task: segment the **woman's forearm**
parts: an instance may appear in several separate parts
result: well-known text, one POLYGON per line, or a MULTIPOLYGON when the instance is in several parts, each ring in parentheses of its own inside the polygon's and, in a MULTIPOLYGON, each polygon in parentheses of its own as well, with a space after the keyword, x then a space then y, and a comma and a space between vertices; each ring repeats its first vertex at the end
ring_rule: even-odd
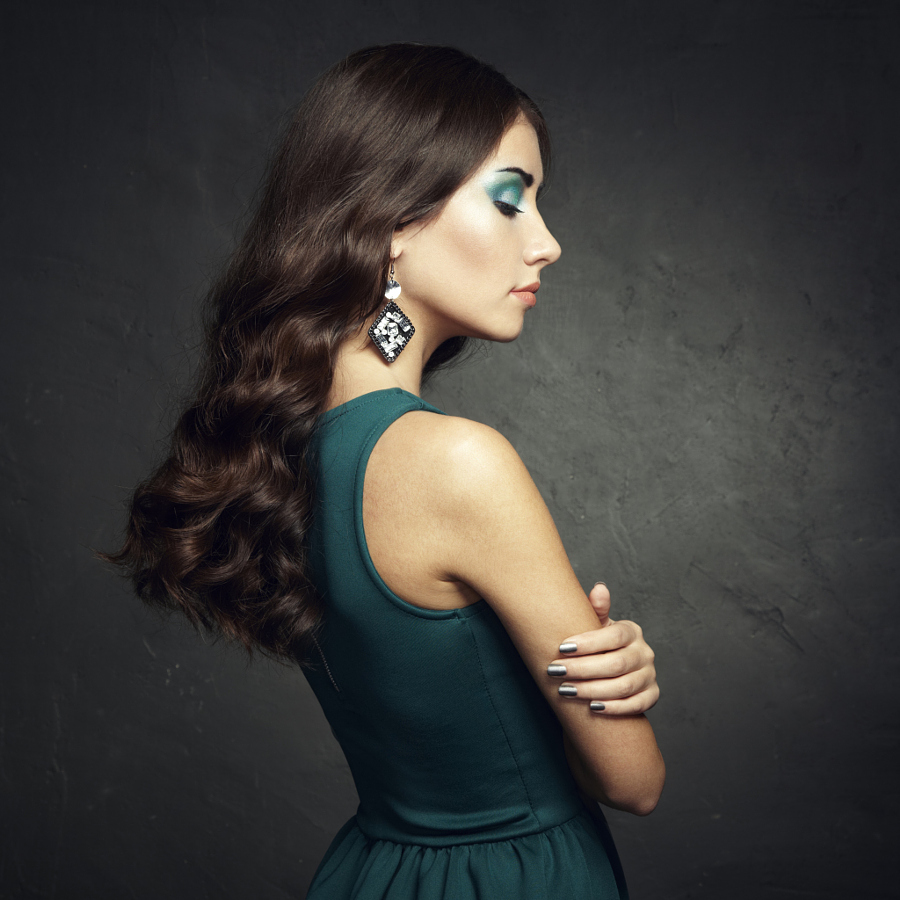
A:
POLYGON ((647 815, 656 808, 665 780, 665 765, 648 720, 642 715, 625 719, 608 720, 604 723, 611 732, 600 746, 587 748, 587 752, 580 752, 568 735, 564 733, 564 746, 569 765, 577 784, 590 797, 608 806, 638 815, 647 815))

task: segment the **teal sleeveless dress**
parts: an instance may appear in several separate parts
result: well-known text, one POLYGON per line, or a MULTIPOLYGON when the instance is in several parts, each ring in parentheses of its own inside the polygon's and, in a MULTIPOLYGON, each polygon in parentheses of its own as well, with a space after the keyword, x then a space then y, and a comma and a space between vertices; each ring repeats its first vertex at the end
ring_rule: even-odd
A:
MULTIPOLYGON (((396 596, 381 579, 368 553, 361 515, 366 464, 377 439, 394 420, 412 410, 440 411, 400 388, 366 394, 322 415, 313 447, 318 471, 316 510, 310 543, 314 580, 326 603, 325 626, 318 640, 318 662, 304 671, 349 762, 360 800, 357 814, 340 830, 319 866, 307 896, 311 900, 530 900, 628 897, 615 849, 599 809, 588 810, 580 801, 564 755, 561 727, 496 615, 484 600, 460 609, 438 611, 415 607, 396 596)), ((397 483, 405 477, 398 465, 397 483)))

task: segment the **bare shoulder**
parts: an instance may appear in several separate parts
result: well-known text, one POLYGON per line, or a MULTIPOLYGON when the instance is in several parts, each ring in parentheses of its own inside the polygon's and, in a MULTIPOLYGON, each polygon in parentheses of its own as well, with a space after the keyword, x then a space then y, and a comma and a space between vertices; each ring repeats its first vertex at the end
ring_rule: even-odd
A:
POLYGON ((554 529, 545 507, 523 464, 509 442, 494 429, 473 421, 425 411, 411 411, 389 425, 373 449, 366 472, 364 490, 364 526, 369 549, 379 573, 397 595, 422 606, 450 608, 472 602, 480 597, 495 600, 489 585, 478 577, 478 569, 490 567, 491 558, 505 552, 497 537, 509 532, 508 523, 544 515, 544 528, 554 529))
POLYGON ((403 466, 415 483, 426 492, 430 504, 440 501, 463 507, 474 501, 484 503, 488 495, 495 497, 506 487, 521 486, 523 481, 531 484, 530 476, 510 442, 494 428, 471 420, 424 411, 415 411, 402 416, 389 427, 376 447, 380 454, 403 466))
POLYGON ((375 505, 392 497, 403 502, 405 522, 399 527, 412 530, 442 578, 465 583, 497 608, 521 602, 509 588, 515 574, 519 583, 527 570, 534 573, 535 579, 546 578, 548 567, 556 570, 568 586, 577 585, 548 509, 527 470, 509 441, 493 428, 470 420, 420 411, 404 415, 389 427, 375 448, 365 482, 372 502, 372 522, 379 514, 375 505), (403 479, 391 478, 390 471, 403 470, 403 479))
POLYGON ((508 441, 491 428, 468 420, 422 410, 406 413, 389 426, 375 444, 366 469, 363 497, 363 518, 366 541, 376 569, 393 592, 414 605, 450 609, 475 602, 481 595, 464 578, 464 568, 457 564, 467 555, 479 499, 483 506, 485 489, 504 471, 522 465, 508 441))
POLYGON ((416 410, 405 414, 392 423, 387 432, 415 439, 411 446, 428 450, 432 453, 444 451, 448 461, 455 453, 471 452, 491 452, 491 447, 508 448, 508 452, 515 452, 509 443, 501 434, 491 427, 469 419, 422 410, 416 410))

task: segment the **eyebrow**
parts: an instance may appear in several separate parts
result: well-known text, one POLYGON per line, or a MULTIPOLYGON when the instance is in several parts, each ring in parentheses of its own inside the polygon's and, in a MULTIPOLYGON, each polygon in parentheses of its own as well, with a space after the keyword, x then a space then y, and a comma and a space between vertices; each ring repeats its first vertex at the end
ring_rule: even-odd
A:
POLYGON ((526 187, 530 188, 534 182, 534 176, 518 167, 506 167, 498 170, 500 172, 511 172, 520 175, 526 187))

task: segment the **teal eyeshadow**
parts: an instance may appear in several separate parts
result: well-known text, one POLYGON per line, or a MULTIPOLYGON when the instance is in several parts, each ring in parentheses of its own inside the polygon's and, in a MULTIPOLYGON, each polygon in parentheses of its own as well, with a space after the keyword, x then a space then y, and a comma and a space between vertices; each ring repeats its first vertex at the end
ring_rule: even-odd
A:
POLYGON ((518 208, 521 204, 524 191, 521 177, 517 175, 503 177, 485 184, 485 189, 492 202, 502 202, 518 208))

